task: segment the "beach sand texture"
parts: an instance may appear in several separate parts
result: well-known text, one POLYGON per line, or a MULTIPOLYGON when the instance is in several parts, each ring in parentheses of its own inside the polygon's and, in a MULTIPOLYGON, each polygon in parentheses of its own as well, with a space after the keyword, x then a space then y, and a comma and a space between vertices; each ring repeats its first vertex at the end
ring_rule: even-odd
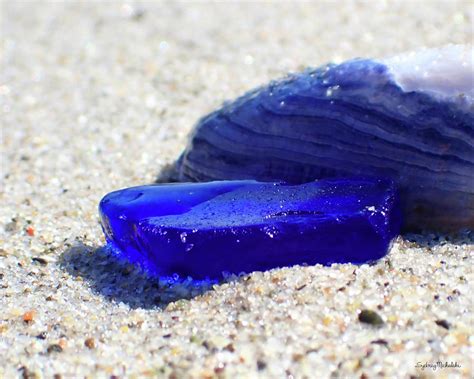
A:
POLYGON ((0 378, 147 377, 186 378, 275 378, 472 377, 473 338, 473 235, 469 231, 450 236, 425 233, 398 238, 388 256, 373 265, 344 265, 284 268, 233 279, 213 287, 194 288, 185 283, 176 285, 150 280, 138 270, 107 255, 96 209, 101 196, 115 189, 153 182, 162 168, 175 160, 186 144, 186 136, 198 118, 245 91, 291 71, 358 56, 382 57, 425 46, 434 47, 450 43, 473 44, 473 2, 445 1, 316 2, 311 3, 118 3, 98 4, 88 3, 1 2, 2 62, 0 88, 1 135, 2 140, 0 210, 0 378), (360 322, 357 315, 363 310, 375 311, 384 323, 378 326, 360 322), (434 369, 422 365, 452 362, 460 367, 434 369))

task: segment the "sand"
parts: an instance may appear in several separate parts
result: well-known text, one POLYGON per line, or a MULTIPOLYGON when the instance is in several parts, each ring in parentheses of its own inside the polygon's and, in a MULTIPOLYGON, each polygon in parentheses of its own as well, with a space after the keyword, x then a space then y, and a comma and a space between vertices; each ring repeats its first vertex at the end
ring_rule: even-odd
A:
POLYGON ((351 2, 302 3, 159 3, 135 4, 112 2, 107 4, 23 2, 1 4, 2 59, 0 89, 1 130, 0 257, 0 378, 145 377, 194 378, 273 378, 472 377, 473 333, 473 234, 466 231, 452 236, 432 234, 406 235, 396 241, 389 255, 374 265, 342 265, 287 268, 255 273, 204 289, 150 280, 137 270, 107 255, 97 216, 97 203, 104 194, 119 188, 153 182, 162 168, 177 158, 195 121, 224 101, 289 71, 359 56, 383 57, 424 46, 434 47, 450 43, 472 43, 473 5, 468 2, 451 1, 351 2), (376 311, 384 323, 377 326, 360 322, 357 315, 364 310, 376 311), (443 368, 437 362, 450 363, 457 367, 443 368))

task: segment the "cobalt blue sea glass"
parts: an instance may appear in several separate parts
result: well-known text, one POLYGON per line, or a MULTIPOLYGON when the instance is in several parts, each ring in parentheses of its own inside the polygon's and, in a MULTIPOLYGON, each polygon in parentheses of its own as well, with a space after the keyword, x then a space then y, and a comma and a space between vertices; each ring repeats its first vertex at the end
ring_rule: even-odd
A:
POLYGON ((398 234, 401 222, 401 213, 395 188, 391 181, 375 179, 328 179, 299 185, 250 181, 226 181, 218 182, 153 185, 130 188, 110 193, 103 198, 99 206, 101 222, 107 241, 119 255, 140 266, 152 275, 165 276, 176 274, 197 279, 221 277, 223 273, 240 273, 298 264, 362 263, 380 258, 387 253, 392 238, 398 234))

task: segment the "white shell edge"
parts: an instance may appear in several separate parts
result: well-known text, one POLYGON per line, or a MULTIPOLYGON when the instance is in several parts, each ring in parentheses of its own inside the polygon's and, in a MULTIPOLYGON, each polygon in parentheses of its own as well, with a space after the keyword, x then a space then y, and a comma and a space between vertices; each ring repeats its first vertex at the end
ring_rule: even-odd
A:
POLYGON ((454 100, 463 100, 471 105, 474 97, 474 50, 472 46, 462 45, 449 45, 439 48, 426 48, 398 55, 385 59, 380 61, 387 66, 397 84, 405 91, 409 92, 414 91, 427 93, 445 99, 450 98, 454 100))

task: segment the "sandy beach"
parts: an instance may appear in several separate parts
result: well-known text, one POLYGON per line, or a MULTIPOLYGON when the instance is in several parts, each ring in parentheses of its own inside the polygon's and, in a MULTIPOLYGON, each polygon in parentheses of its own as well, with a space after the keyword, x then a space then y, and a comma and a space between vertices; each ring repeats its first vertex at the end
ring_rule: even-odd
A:
POLYGON ((152 183, 166 166, 174 162, 186 144, 188 134, 199 117, 252 88, 296 70, 355 57, 384 57, 425 46, 436 47, 451 43, 472 44, 474 5, 467 1, 396 1, 285 3, 258 2, 234 3, 189 2, 125 3, 48 2, 1 2, 1 56, 0 99, 1 129, 0 228, 0 378, 265 378, 471 378, 473 374, 473 271, 474 234, 469 230, 450 235, 428 233, 399 236, 387 257, 372 265, 343 265, 283 268, 231 278, 217 285, 197 288, 186 282, 176 285, 151 279, 134 267, 107 254, 97 212, 98 201, 108 192, 130 186, 152 183), (360 322, 359 313, 365 309, 379 315, 378 325, 360 322))

